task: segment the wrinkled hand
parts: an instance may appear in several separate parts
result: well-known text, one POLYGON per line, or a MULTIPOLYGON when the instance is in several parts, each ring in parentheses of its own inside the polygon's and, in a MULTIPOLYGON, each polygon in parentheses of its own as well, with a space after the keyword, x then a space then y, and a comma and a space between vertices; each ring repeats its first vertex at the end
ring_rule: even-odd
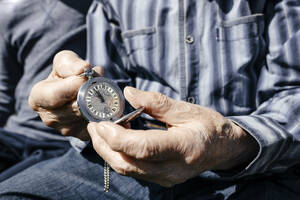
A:
MULTIPOLYGON (((34 110, 38 113, 45 124, 58 130, 64 135, 69 136, 74 136, 84 140, 90 139, 87 130, 87 122, 82 117, 77 104, 76 99, 79 88, 86 81, 86 77, 77 76, 83 73, 86 68, 90 67, 90 64, 78 57, 78 55, 70 51, 62 51, 57 53, 53 61, 53 68, 48 78, 36 84, 31 91, 29 98, 29 104, 33 110, 34 110)), ((98 67, 93 68, 99 75, 104 73, 102 68, 98 67)))
POLYGON ((253 138, 236 125, 214 110, 204 107, 171 99, 159 93, 147 92, 141 91, 130 87, 126 87, 124 93, 126 98, 133 107, 137 108, 144 106, 145 112, 155 118, 168 124, 168 130, 164 131, 158 130, 131 130, 109 122, 91 123, 88 126, 88 130, 91 136, 94 148, 101 157, 118 173, 156 183, 168 187, 178 184, 198 175, 202 172, 208 170, 226 170, 237 166, 245 162, 249 162, 257 152, 257 145, 253 138))

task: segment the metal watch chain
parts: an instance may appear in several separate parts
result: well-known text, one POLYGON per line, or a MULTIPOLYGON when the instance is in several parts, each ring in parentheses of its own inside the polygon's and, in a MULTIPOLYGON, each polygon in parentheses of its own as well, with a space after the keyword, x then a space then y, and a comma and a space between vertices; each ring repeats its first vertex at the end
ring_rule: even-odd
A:
POLYGON ((107 162, 104 162, 104 192, 108 192, 109 191, 110 181, 110 167, 107 162))

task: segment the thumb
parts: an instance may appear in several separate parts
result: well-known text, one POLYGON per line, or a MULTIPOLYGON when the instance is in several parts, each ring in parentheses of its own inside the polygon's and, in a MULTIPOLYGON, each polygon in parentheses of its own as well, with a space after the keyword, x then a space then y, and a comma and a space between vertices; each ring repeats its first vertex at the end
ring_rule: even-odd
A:
POLYGON ((75 76, 72 76, 64 79, 54 80, 45 80, 40 82, 33 87, 29 96, 29 101, 28 99, 29 104, 33 110, 38 110, 39 108, 50 109, 55 109, 75 99, 77 95, 77 93, 81 85, 85 82, 84 78, 75 76))
POLYGON ((55 75, 61 78, 65 78, 76 75, 79 75, 83 73, 85 69, 86 69, 90 67, 90 64, 86 61, 82 59, 75 53, 71 51, 67 50, 64 50, 56 54, 53 60, 53 71, 55 75))
POLYGON ((144 112, 148 114, 156 119, 161 121, 170 125, 181 122, 180 118, 184 115, 190 110, 189 105, 183 102, 177 101, 170 98, 160 93, 156 92, 148 92, 136 89, 132 87, 127 86, 124 90, 124 95, 127 101, 135 108, 145 107, 144 112))

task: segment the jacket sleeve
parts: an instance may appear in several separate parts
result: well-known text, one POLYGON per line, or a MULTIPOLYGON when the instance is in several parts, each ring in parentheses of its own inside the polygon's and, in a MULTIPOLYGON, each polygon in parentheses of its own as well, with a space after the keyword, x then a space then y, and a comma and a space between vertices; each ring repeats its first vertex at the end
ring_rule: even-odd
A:
POLYGON ((266 63, 260 73, 257 94, 257 101, 258 107, 251 115, 245 116, 234 116, 229 118, 247 131, 255 138, 260 147, 258 155, 241 173, 237 174, 238 177, 255 174, 282 172, 300 161, 300 1, 296 0, 283 0, 281 1, 271 1, 267 6, 265 16, 265 39, 267 44, 266 63))
MULTIPOLYGON (((0 32, 0 127, 4 126, 8 117, 14 112, 14 94, 16 86, 19 80, 22 73, 18 64, 17 59, 16 53, 9 43, 5 38, 5 33, 0 32)), ((5 20, 1 16, 0 21, 5 20)), ((3 29, 0 30, 3 31, 3 29)))

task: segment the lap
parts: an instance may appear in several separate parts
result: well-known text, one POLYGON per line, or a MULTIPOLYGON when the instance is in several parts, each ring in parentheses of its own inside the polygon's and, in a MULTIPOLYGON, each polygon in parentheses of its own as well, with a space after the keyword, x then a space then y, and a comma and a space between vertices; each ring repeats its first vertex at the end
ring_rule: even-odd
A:
POLYGON ((107 194, 103 192, 103 165, 99 162, 93 162, 85 158, 79 153, 72 149, 63 156, 45 161, 35 165, 7 180, 0 184, 0 197, 8 199, 8 196, 33 196, 38 198, 36 199, 73 199, 71 200, 80 199, 145 199, 150 190, 155 190, 159 196, 159 187, 155 185, 144 184, 143 182, 136 181, 135 179, 119 175, 113 172, 111 174, 111 179, 110 190, 107 194))
POLYGON ((255 195, 255 200, 266 199, 299 199, 298 189, 290 186, 300 187, 300 179, 292 175, 289 178, 284 176, 280 177, 276 176, 248 181, 235 182, 218 180, 209 180, 209 178, 198 178, 192 179, 183 184, 177 185, 172 188, 163 188, 157 185, 148 183, 131 178, 119 175, 112 171, 111 176, 110 191, 107 193, 103 192, 103 161, 94 153, 88 153, 84 156, 72 149, 64 155, 60 157, 41 162, 5 181, 0 184, 0 199, 70 199, 74 200, 79 199, 159 199, 239 199, 253 199, 255 195))
POLYGON ((37 163, 44 160, 54 157, 59 156, 66 152, 70 147, 69 141, 42 141, 31 138, 18 134, 8 132, 0 128, 0 165, 3 169, 0 169, 0 182, 37 163))

